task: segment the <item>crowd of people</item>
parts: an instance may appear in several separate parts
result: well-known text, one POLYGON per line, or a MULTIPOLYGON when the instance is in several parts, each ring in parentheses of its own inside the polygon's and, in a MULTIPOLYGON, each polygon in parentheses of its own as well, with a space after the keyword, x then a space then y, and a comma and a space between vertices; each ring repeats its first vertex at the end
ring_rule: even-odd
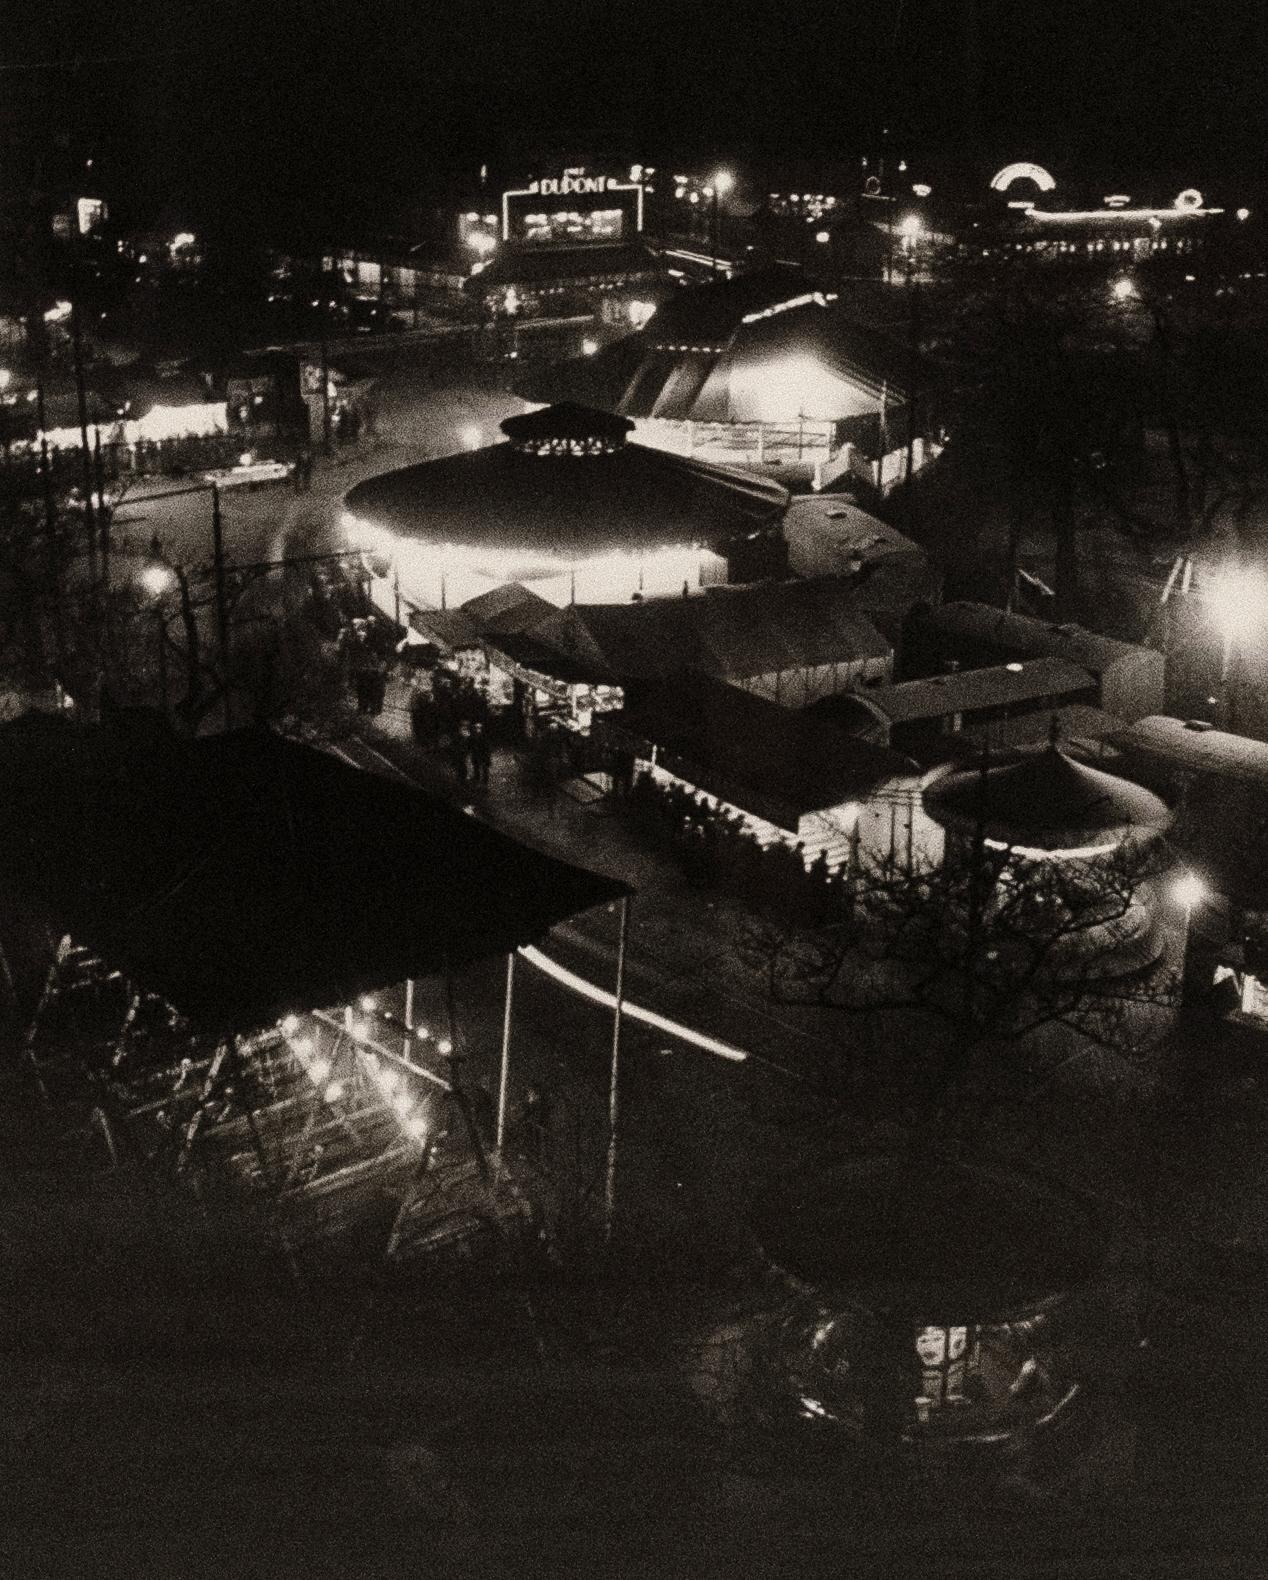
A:
POLYGON ((796 926, 823 926, 847 906, 848 876, 843 868, 833 870, 822 852, 808 863, 803 846, 775 840, 764 846, 737 813, 710 806, 705 797, 677 783, 659 781, 644 772, 633 781, 630 802, 638 825, 672 853, 691 885, 722 890, 751 909, 796 926))

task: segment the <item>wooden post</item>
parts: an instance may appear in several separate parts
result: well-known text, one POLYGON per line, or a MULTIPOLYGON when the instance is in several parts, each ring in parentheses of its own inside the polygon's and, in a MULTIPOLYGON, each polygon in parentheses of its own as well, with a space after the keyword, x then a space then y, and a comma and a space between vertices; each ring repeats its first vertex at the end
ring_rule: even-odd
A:
POLYGON ((619 1069, 626 951, 629 919, 629 896, 624 896, 620 903, 620 915, 609 1091, 609 1127, 604 1220, 605 1239, 611 1241, 614 1226, 619 1117, 619 1069))
POLYGON ((496 1151, 501 1154, 504 1143, 509 1074, 513 996, 515 950, 508 951, 506 974, 500 1068, 496 1120, 496 1151))

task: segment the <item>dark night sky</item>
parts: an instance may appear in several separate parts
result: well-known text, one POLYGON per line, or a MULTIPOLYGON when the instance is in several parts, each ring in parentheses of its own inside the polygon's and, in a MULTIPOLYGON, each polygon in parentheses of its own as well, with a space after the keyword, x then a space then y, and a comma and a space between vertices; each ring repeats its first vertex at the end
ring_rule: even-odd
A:
POLYGON ((971 81, 964 70, 965 15, 977 13, 981 161, 1027 154, 1070 168, 1090 165, 1128 177, 1154 168, 1202 183, 1260 170, 1268 71, 1268 7, 1260 0, 1139 0, 1131 6, 1108 0, 977 0, 976 7, 931 0, 790 5, 740 0, 730 6, 599 0, 396 0, 254 4, 140 0, 113 7, 47 0, 0 42, 4 62, 149 53, 154 58, 86 66, 65 84, 70 111, 94 142, 107 174, 129 177, 141 206, 230 207, 238 214, 339 216, 443 185, 445 174, 553 141, 593 147, 605 141, 626 157, 690 158, 753 150, 850 156, 869 147, 882 120, 942 164, 974 153, 971 81))

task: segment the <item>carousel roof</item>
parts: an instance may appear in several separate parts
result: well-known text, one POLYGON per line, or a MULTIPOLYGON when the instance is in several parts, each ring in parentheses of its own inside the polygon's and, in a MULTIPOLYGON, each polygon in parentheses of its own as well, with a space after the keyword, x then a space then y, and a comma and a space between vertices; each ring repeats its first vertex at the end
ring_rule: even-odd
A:
POLYGON ((503 425, 509 441, 386 473, 353 487, 344 500, 349 513, 406 537, 496 550, 542 549, 560 557, 582 558, 687 543, 711 542, 756 531, 778 522, 789 501, 783 486, 739 472, 626 442, 626 420, 569 403, 512 419, 503 425))
POLYGON ((1105 1232, 1079 1197, 1017 1171, 881 1156, 855 1159, 824 1171, 798 1171, 763 1197, 750 1218, 764 1250, 777 1263, 825 1295, 927 1321, 974 1321, 1000 1316, 1086 1283, 1102 1264, 1106 1248, 1105 1232))
POLYGON ((338 1003, 410 977, 426 976, 538 940, 559 920, 628 892, 625 886, 528 849, 431 795, 344 764, 329 754, 254 728, 196 741, 177 738, 157 715, 125 715, 115 729, 29 713, 0 728, 0 851, 7 891, 208 1031, 247 1031, 294 1011, 338 1003))
POLYGON ((981 827, 986 838, 1002 844, 1056 851, 1162 832, 1173 820, 1164 801, 1138 784, 1080 763, 1052 743, 1036 751, 1029 751, 1004 764, 963 770, 937 781, 924 792, 924 807, 932 818, 947 828, 966 833, 981 827))

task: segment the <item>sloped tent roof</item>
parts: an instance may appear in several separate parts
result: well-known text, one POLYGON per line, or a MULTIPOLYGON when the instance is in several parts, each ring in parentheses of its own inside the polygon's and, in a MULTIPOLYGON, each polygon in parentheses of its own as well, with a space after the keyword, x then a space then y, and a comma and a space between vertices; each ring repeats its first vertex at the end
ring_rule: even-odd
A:
MULTIPOLYGON (((602 350, 593 357, 569 360, 550 369, 527 371, 516 390, 527 399, 584 400, 630 417, 704 421, 744 421, 748 396, 740 391, 762 386, 771 369, 805 357, 873 401, 902 405, 915 378, 925 391, 938 381, 938 370, 893 336, 852 319, 838 307, 819 300, 771 311, 814 291, 814 284, 796 270, 772 269, 683 290, 661 304, 642 331, 602 350)), ((856 415, 843 407, 839 413, 815 412, 807 416, 826 417, 856 415)))
POLYGON ((729 339, 747 315, 766 310, 816 289, 799 267, 775 266, 685 288, 660 305, 644 327, 643 340, 650 349, 664 349, 686 345, 717 346, 729 339))
POLYGON ((603 679, 661 678, 699 672, 720 679, 741 679, 822 665, 886 658, 893 649, 857 607, 847 582, 830 576, 803 581, 714 589, 699 597, 658 599, 630 605, 577 605, 554 611, 533 630, 535 638, 578 657, 590 656, 603 679))
MULTIPOLYGON (((609 552, 627 552, 686 543, 715 542, 769 528, 780 519, 790 497, 784 487, 736 470, 695 461, 626 442, 608 452, 581 455, 525 452, 514 443, 501 443, 382 474, 356 485, 344 498, 351 514, 413 539, 485 549, 534 551, 578 560, 609 552)), ((571 437, 576 424, 571 407, 565 437, 571 437)), ((529 417, 540 422, 546 414, 533 412, 529 417)), ((612 419, 596 412, 595 423, 612 419)))
POLYGON ((684 775, 699 787, 795 831, 801 814, 834 808, 870 793, 886 781, 914 774, 916 765, 897 753, 849 735, 807 712, 786 709, 775 703, 714 680, 695 676, 634 684, 626 689, 624 710, 601 719, 656 747, 691 771, 684 775), (772 818, 772 805, 782 814, 772 818))
POLYGON ((537 624, 554 611, 555 606, 519 583, 506 583, 466 601, 461 607, 462 612, 482 636, 497 636, 524 631, 537 624))
POLYGON ((1105 1226, 1079 1197, 1022 1172, 883 1156, 859 1158, 824 1171, 800 1169, 770 1189, 757 1205, 750 1220, 765 1250, 772 1259, 822 1294, 920 1323, 961 1323, 996 1319, 1087 1283, 1103 1265, 1108 1246, 1105 1226))
POLYGON ((1055 851, 1160 834, 1170 826, 1173 816, 1163 801, 1142 786, 1079 762, 1053 744, 1018 755, 1013 761, 982 769, 966 769, 935 782, 924 794, 925 811, 942 826, 963 833, 982 827, 985 837, 1005 845, 1055 851))
MULTIPOLYGON (((925 391, 938 381, 938 371, 923 359, 918 361, 900 340, 853 320, 834 306, 812 302, 733 326, 719 342, 704 336, 684 339, 678 348, 648 339, 655 318, 643 333, 644 355, 614 400, 620 377, 627 372, 631 358, 610 356, 603 366, 603 392, 615 411, 630 417, 706 421, 743 421, 750 390, 761 388, 772 372, 801 359, 813 364, 878 405, 883 395, 890 406, 902 405, 914 381, 925 391)), ((567 386, 565 364, 550 385, 552 393, 576 398, 581 392, 567 386)), ((845 402, 839 412, 811 411, 806 415, 824 418, 855 416, 858 404, 845 402)), ((582 377, 592 385, 595 375, 583 372, 582 377)))
POLYGON ((629 892, 624 884, 575 868, 527 848, 421 791, 347 766, 327 753, 254 729, 187 743, 156 722, 142 741, 49 715, 29 714, 0 728, 0 852, 8 892, 42 910, 59 927, 210 1032, 241 1032, 272 1022, 286 1013, 336 1003, 409 977, 429 975, 538 940, 558 921, 629 892))

